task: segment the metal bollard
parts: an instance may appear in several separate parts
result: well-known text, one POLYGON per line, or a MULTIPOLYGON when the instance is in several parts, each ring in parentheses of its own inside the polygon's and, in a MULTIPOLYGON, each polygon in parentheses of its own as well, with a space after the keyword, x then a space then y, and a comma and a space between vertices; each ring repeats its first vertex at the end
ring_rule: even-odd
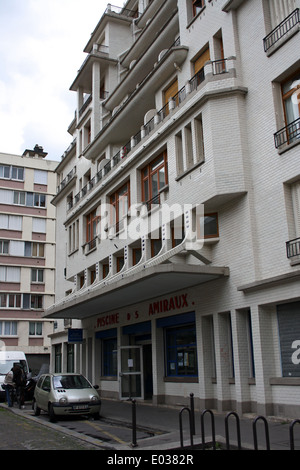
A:
POLYGON ((299 419, 295 419, 290 425, 289 433, 290 435, 290 450, 295 450, 294 439, 294 427, 296 424, 300 424, 300 420, 299 419))
POLYGON ((233 411, 227 414, 225 418, 225 424, 226 442, 226 446, 227 450, 230 450, 229 433, 229 431, 228 420, 230 416, 234 416, 236 420, 237 431, 237 435, 238 449, 241 450, 241 443, 240 424, 239 417, 237 413, 233 411))
POLYGON ((136 400, 133 399, 132 402, 132 438, 131 447, 137 447, 138 443, 137 445, 136 428, 136 400))
POLYGON ((268 423, 265 417, 261 416, 257 416, 253 422, 253 430, 254 446, 254 450, 258 450, 258 445, 257 434, 256 425, 258 421, 258 420, 262 420, 264 424, 265 429, 265 433, 266 445, 267 450, 270 450, 270 445, 269 434, 268 423))
POLYGON ((194 403, 194 394, 192 393, 190 393, 190 400, 191 418, 191 427, 193 435, 195 435, 196 434, 195 429, 195 420, 194 403))

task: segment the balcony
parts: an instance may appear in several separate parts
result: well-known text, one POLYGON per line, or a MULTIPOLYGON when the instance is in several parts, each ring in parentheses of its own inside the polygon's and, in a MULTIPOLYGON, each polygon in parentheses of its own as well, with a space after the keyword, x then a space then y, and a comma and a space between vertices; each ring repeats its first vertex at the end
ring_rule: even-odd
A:
POLYGON ((221 79, 227 76, 230 77, 230 70, 234 69, 234 64, 235 58, 226 59, 208 62, 207 65, 188 81, 186 85, 179 90, 177 94, 173 97, 169 103, 162 108, 145 124, 141 126, 140 130, 133 135, 127 143, 123 145, 120 149, 97 173, 87 184, 84 188, 76 194, 72 202, 69 206, 69 210, 73 208, 81 199, 108 176, 130 154, 138 144, 148 137, 151 132, 159 125, 164 122, 171 112, 172 112, 187 100, 191 94, 197 91, 199 87, 204 85, 206 81, 213 79, 221 79))
POLYGON ((300 118, 299 118, 294 121, 278 131, 274 135, 275 147, 278 149, 282 149, 283 146, 286 146, 292 144, 296 144, 300 143, 300 118))
POLYGON ((297 238, 286 242, 287 258, 289 259, 294 258, 298 256, 300 256, 300 238, 297 238))
POLYGON ((65 187, 71 180, 76 173, 76 165, 68 174, 63 180, 60 184, 57 189, 57 192, 59 192, 63 189, 65 188, 65 187))
POLYGON ((293 34, 299 31, 300 17, 299 8, 297 8, 274 29, 265 37, 263 41, 264 45, 264 49, 266 53, 271 52, 276 45, 280 45, 293 34))

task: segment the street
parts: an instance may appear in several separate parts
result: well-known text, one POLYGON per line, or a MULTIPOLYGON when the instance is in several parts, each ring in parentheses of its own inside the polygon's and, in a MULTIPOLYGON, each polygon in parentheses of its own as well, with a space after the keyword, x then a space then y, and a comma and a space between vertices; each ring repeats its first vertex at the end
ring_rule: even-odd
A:
POLYGON ((10 410, 0 407, 0 450, 93 450, 98 448, 90 444, 75 438, 71 437, 27 419, 13 413, 10 410))

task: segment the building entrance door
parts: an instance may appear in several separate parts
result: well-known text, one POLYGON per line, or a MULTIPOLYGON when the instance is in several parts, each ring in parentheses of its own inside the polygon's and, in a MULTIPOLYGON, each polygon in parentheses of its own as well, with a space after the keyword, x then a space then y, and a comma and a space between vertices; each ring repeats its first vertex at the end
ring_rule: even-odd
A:
POLYGON ((120 395, 120 399, 128 399, 135 398, 144 399, 143 361, 142 346, 125 346, 120 348, 120 362, 119 381, 120 387, 119 391, 120 395))

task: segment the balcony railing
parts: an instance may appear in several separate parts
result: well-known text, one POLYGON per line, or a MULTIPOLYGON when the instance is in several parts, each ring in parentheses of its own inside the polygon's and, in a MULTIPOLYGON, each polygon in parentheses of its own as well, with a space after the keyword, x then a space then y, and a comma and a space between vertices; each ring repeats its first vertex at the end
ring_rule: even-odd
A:
POLYGON ((96 237, 89 241, 85 243, 83 247, 84 249, 84 253, 87 254, 91 251, 96 248, 97 242, 97 237, 98 239, 97 235, 96 237))
MULTIPOLYGON (((106 164, 86 186, 74 196, 73 204, 69 203, 69 209, 73 208, 79 201, 83 197, 104 177, 108 175, 114 167, 116 167, 131 151, 138 143, 152 132, 156 125, 162 123, 169 113, 171 109, 174 109, 187 99, 187 94, 197 89, 200 84, 205 81, 205 73, 203 68, 193 77, 189 81, 189 90, 187 90, 186 86, 182 87, 170 101, 164 107, 157 111, 156 116, 150 119, 147 123, 142 126, 142 130, 138 131, 106 164)), ((223 59, 216 61, 210 62, 211 72, 214 75, 219 75, 227 72, 227 59, 223 59)), ((158 201, 149 201, 150 205, 159 203, 159 198, 158 201)))
POLYGON ((290 144, 297 141, 299 138, 299 143, 300 141, 300 118, 299 118, 294 121, 278 131, 274 134, 275 146, 277 148, 279 148, 285 144, 290 144))
POLYGON ((89 95, 82 106, 79 111, 79 116, 83 116, 82 115, 92 101, 92 95, 89 95))
POLYGON ((274 29, 263 39, 264 44, 264 48, 265 52, 266 52, 283 37, 298 24, 300 23, 300 17, 299 8, 297 8, 274 29))
POLYGON ((64 188, 73 177, 76 173, 76 166, 73 167, 73 168, 61 182, 57 188, 57 193, 58 193, 64 189, 64 188))
POLYGON ((140 14, 137 10, 132 10, 117 6, 116 6, 109 4, 106 9, 105 12, 105 14, 114 13, 128 17, 133 18, 137 18, 141 15, 140 14))
POLYGON ((296 238, 296 239, 291 240, 286 243, 287 257, 290 258, 297 256, 300 256, 300 238, 296 238))

